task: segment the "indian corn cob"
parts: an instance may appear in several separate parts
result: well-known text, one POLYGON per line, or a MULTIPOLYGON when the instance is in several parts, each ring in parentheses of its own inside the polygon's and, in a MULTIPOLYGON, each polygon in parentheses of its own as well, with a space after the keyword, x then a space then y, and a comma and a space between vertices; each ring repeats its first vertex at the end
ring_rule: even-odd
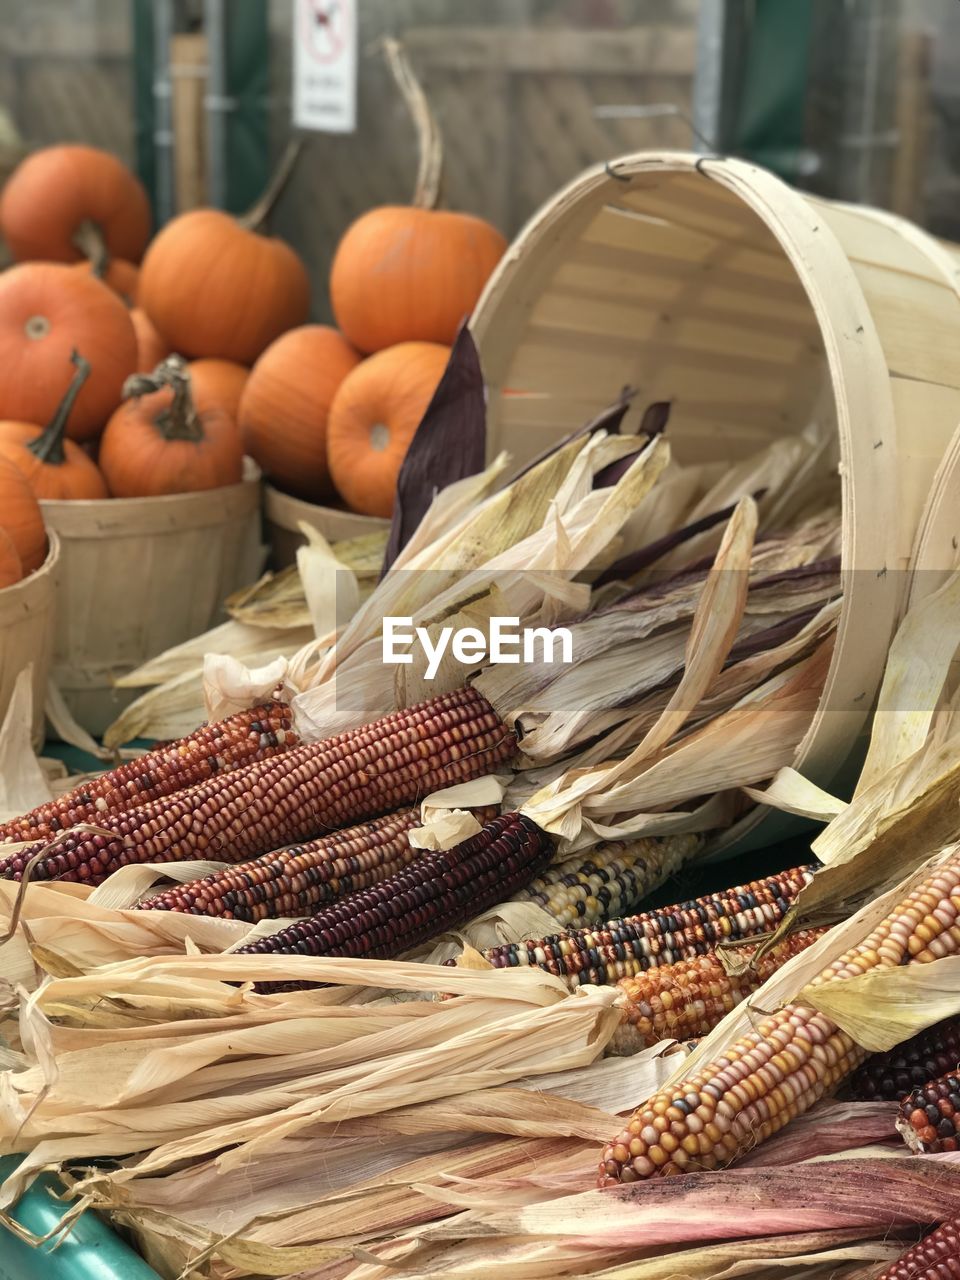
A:
MULTIPOLYGON (((409 832, 422 824, 419 808, 408 808, 304 843, 277 850, 247 862, 231 866, 194 881, 179 884, 137 904, 137 909, 175 911, 254 923, 266 918, 306 916, 340 897, 383 881, 422 854, 409 841, 409 832)), ((496 809, 488 807, 475 811, 481 825, 495 815, 496 809)))
POLYGON ((929 1082, 909 1093, 901 1102, 897 1127, 910 1148, 916 1153, 936 1153, 960 1151, 960 1074, 950 1074, 929 1082))
POLYGON ((600 1185, 724 1167, 800 1115, 863 1060, 851 1038, 836 1029, 826 1016, 805 1007, 789 1006, 761 1022, 756 1029, 700 1071, 669 1090, 662 1090, 634 1114, 627 1128, 605 1148, 600 1168, 600 1185))
POLYGON ((272 701, 214 723, 204 725, 185 738, 159 746, 141 756, 93 778, 18 818, 0 825, 0 843, 36 842, 78 824, 99 824, 105 814, 121 811, 171 794, 199 782, 291 749, 298 743, 289 706, 281 701, 272 701))
MULTIPOLYGON (((513 813, 495 817, 482 831, 446 851, 425 853, 393 876, 375 886, 344 897, 309 918, 238 949, 238 953, 391 958, 472 917, 510 896, 541 869, 554 852, 551 839, 527 817, 513 813)), ((304 984, 290 983, 259 983, 259 991, 289 990, 304 984)))
POLYGON ((623 978, 710 952, 719 942, 749 938, 775 928, 798 893, 812 878, 812 867, 800 867, 713 895, 607 922, 596 927, 490 948, 484 955, 496 967, 536 965, 578 986, 583 984, 612 985, 623 978))
POLYGON ((629 1056, 663 1039, 687 1040, 708 1034, 729 1011, 755 991, 787 961, 803 951, 822 935, 823 929, 798 932, 766 952, 754 966, 747 966, 738 974, 729 973, 715 952, 651 970, 631 978, 621 980, 618 986, 628 1000, 622 1010, 622 1020, 608 1048, 608 1053, 629 1056))
POLYGON ((851 1098, 858 1101, 899 1101, 914 1089, 933 1079, 960 1070, 960 1018, 954 1017, 928 1028, 889 1052, 872 1055, 851 1079, 848 1092, 851 1098))
POLYGON ((97 825, 114 834, 66 833, 47 845, 30 846, 0 862, 0 878, 20 879, 30 859, 39 857, 31 872, 34 879, 64 879, 96 884, 127 863, 164 862, 202 857, 240 862, 342 826, 417 802, 423 794, 491 772, 514 754, 517 739, 480 693, 464 687, 325 741, 300 745, 279 758, 262 761, 127 811, 105 815, 97 825))
POLYGON ((943 1224, 909 1249, 879 1275, 875 1280, 960 1280, 960 1217, 943 1224))
MULTIPOLYGON (((634 1113, 627 1127, 604 1150, 600 1167, 600 1185, 675 1173, 726 1166, 800 1115, 860 1066, 868 1054, 822 1014, 798 1005, 787 1005, 687 1080, 659 1092, 634 1113)), ((933 871, 861 942, 819 973, 812 985, 840 980, 871 969, 926 962, 960 950, 960 853, 933 871)))
POLYGON ((565 926, 585 926, 620 916, 635 908, 644 897, 658 887, 698 849, 703 840, 698 835, 683 834, 665 837, 603 843, 591 850, 588 857, 579 854, 549 867, 516 897, 521 900, 534 902, 565 926))
POLYGON ((267 918, 308 915, 321 905, 386 878, 420 854, 409 844, 409 832, 421 822, 418 808, 410 808, 323 836, 317 840, 279 850, 171 888, 139 903, 137 909, 174 911, 254 922, 267 918))

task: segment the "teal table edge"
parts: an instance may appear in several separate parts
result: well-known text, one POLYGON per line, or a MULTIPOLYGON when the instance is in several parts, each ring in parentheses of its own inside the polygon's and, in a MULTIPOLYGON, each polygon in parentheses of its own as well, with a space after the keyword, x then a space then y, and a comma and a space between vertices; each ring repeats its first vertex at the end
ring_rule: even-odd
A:
MULTIPOLYGON (((156 1272, 93 1211, 87 1209, 77 1219, 68 1235, 57 1245, 58 1237, 39 1246, 24 1242, 4 1226, 0 1226, 0 1280, 160 1280, 156 1272)), ((55 1198, 64 1185, 50 1175, 41 1175, 9 1212, 8 1216, 38 1238, 53 1230, 70 1207, 70 1202, 55 1198)), ((19 1157, 0 1158, 0 1179, 6 1179, 18 1165, 19 1157)))

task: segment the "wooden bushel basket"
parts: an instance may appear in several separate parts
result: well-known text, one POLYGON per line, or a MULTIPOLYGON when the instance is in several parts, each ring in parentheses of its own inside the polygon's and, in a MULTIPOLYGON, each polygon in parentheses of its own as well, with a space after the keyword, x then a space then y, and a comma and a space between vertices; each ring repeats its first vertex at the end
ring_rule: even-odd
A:
POLYGON ((89 501, 42 501, 45 521, 60 536, 62 564, 52 675, 76 720, 92 734, 100 734, 136 696, 136 691, 114 689, 113 681, 164 650, 206 631, 221 618, 224 599, 232 592, 255 581, 261 569, 259 470, 248 461, 243 482, 223 488, 171 496, 89 501))
POLYGON ((264 489, 264 506, 268 537, 271 547, 271 566, 277 571, 295 563, 297 550, 305 540, 299 529, 299 522, 303 521, 319 531, 330 543, 362 536, 389 528, 390 520, 363 515, 342 509, 313 504, 283 493, 266 483, 264 489))
POLYGON ((61 577, 61 544, 55 532, 48 530, 48 553, 42 566, 20 582, 0 591, 0 723, 5 715, 18 675, 32 663, 33 720, 32 733, 34 745, 39 749, 44 741, 44 709, 53 651, 58 588, 61 577))
MULTIPOLYGON (((800 432, 825 400, 835 420, 841 461, 844 599, 835 652, 820 705, 796 754, 795 768, 827 788, 845 764, 868 721, 893 631, 906 597, 911 550, 932 479, 960 418, 960 263, 953 250, 899 217, 800 194, 763 169, 741 161, 674 153, 641 153, 589 170, 550 201, 519 235, 488 284, 471 321, 489 387, 489 455, 505 448, 523 463, 607 406, 625 385, 638 388, 637 404, 672 401, 669 438, 679 461, 739 460, 781 435, 800 432)), ((716 843, 717 852, 761 846, 791 829, 783 816, 755 810, 716 843)))

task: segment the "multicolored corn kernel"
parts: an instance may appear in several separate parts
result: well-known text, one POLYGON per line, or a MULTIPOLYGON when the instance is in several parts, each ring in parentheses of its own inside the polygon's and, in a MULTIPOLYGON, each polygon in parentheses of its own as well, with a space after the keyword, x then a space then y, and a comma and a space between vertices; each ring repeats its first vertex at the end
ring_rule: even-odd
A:
POLYGON ((960 855, 938 867, 896 907, 866 939, 843 955, 818 976, 817 982, 856 976, 875 968, 899 966, 906 963, 926 963, 960 951, 960 855))
POLYGON ((943 1224, 909 1249, 878 1276, 875 1280, 960 1280, 960 1218, 956 1218, 943 1224))
MULTIPOLYGON (((309 918, 238 949, 238 954, 291 954, 377 958, 392 958, 467 920, 505 899, 535 876, 555 852, 550 838, 527 817, 513 813, 496 817, 477 834, 446 851, 423 854, 404 869, 375 886, 343 898, 309 918)), ((304 983, 258 983, 260 992, 296 989, 304 983)))
POLYGON ((847 1092, 854 1101, 899 1101, 912 1091, 929 1081, 960 1070, 960 1018, 954 1017, 932 1026, 889 1052, 871 1055, 849 1083, 847 1092))
MULTIPOLYGON (((788 1006, 684 1083, 655 1097, 631 1118, 630 1127, 605 1149, 600 1182, 629 1181, 686 1168, 715 1168, 729 1163, 803 1112, 857 1069, 868 1055, 826 1017, 797 1006, 788 1006), (694 1155, 689 1127, 681 1127, 679 1136, 672 1128, 678 1098, 689 1102, 702 1122, 699 1106, 713 1109, 709 1139, 723 1138, 694 1155), (670 1109, 666 1155, 651 1117, 663 1117, 670 1109), (679 1137, 685 1155, 674 1162, 672 1142, 679 1137)), ((960 951, 960 931, 956 924, 960 902, 960 854, 954 854, 907 896, 864 941, 819 973, 810 986, 841 980, 869 970, 904 963, 922 963, 960 951)), ((912 1125, 908 1115, 901 1129, 909 1141, 912 1125)), ((953 1127, 954 1118, 939 1109, 938 1114, 953 1127)), ((953 1109, 952 1088, 945 1103, 953 1109)), ((686 1118, 681 1108, 676 1123, 686 1118)))
POLYGON ((535 965, 568 980, 573 987, 586 984, 611 985, 652 968, 707 954, 723 941, 744 939, 773 930, 801 889, 812 880, 813 867, 800 867, 717 894, 608 922, 599 926, 492 948, 484 954, 496 968, 535 965))
POLYGON ((900 1103, 897 1127, 913 1153, 939 1153, 960 1151, 960 1073, 943 1076, 911 1091, 900 1103))
POLYGON ((16 819, 0 824, 0 844, 41 841, 78 824, 99 824, 105 814, 129 809, 246 765, 281 754, 299 744, 288 704, 272 701, 213 723, 204 725, 183 739, 160 745, 145 754, 97 776, 16 819))
POLYGON ((49 844, 28 847, 0 862, 0 878, 19 880, 33 858, 32 877, 39 880, 64 879, 96 885, 123 864, 208 858, 238 862, 416 802, 432 791, 493 772, 515 754, 516 737, 475 689, 464 688, 397 712, 332 739, 298 746, 277 759, 264 760, 130 810, 105 815, 97 824, 112 834, 66 833, 49 844))
POLYGON ((628 1000, 622 1010, 622 1021, 606 1052, 627 1057, 663 1039, 688 1040, 706 1035, 737 1005, 755 991, 785 963, 806 949, 826 931, 821 929, 800 932, 762 954, 754 965, 750 964, 750 954, 756 947, 738 948, 730 957, 745 964, 742 972, 730 974, 716 952, 655 969, 635 977, 621 980, 618 986, 628 1000))
POLYGON ((608 842, 591 849, 588 857, 578 854, 550 867, 516 898, 534 902, 565 926, 582 927, 618 917, 635 908, 641 900, 660 885, 692 856, 702 844, 702 837, 690 834, 621 842, 608 842))
POLYGON ((421 855, 409 843, 409 832, 421 824, 419 809, 408 809, 332 833, 317 840, 279 850, 171 888, 139 903, 137 909, 175 911, 254 923, 264 919, 307 915, 337 898, 382 881, 421 855))
MULTIPOLYGON (((167 910, 254 923, 264 919, 310 915, 324 905, 346 895, 381 882, 423 854, 410 844, 410 831, 422 825, 419 808, 409 808, 297 845, 291 846, 172 887, 138 903, 137 910, 167 910)), ((498 811, 490 805, 473 811, 481 826, 492 819, 498 811)))
POLYGON ((801 1006, 788 1006, 765 1020, 702 1070, 657 1095, 635 1112, 626 1128, 604 1149, 599 1172, 600 1186, 688 1172, 715 1170, 729 1165, 775 1133, 823 1097, 861 1062, 866 1054, 822 1014, 801 1006))

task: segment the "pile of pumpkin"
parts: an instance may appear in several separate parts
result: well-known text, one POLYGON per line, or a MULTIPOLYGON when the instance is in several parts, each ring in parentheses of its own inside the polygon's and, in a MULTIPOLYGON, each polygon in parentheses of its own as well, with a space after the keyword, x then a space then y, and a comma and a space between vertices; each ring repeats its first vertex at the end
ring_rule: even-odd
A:
POLYGON ((35 152, 14 171, 0 195, 0 230, 16 264, 0 274, 0 587, 12 585, 44 563, 48 543, 40 503, 44 500, 95 500, 149 497, 232 484, 241 480, 243 449, 237 421, 238 398, 248 372, 236 363, 218 360, 166 361, 173 345, 137 303, 157 292, 170 267, 147 260, 162 247, 158 236, 144 259, 152 227, 148 200, 140 182, 112 155, 85 146, 58 146, 35 152))
POLYGON ((492 225, 474 216, 412 205, 374 208, 349 226, 335 253, 328 287, 337 328, 307 324, 276 339, 256 361, 239 407, 246 448, 277 487, 311 502, 325 502, 335 494, 348 509, 370 516, 389 517, 393 509, 397 477, 406 451, 444 370, 460 323, 470 314, 507 243, 492 225))
POLYGON ((139 498, 207 489, 240 482, 245 451, 278 488, 313 502, 338 501, 366 515, 390 516, 400 464, 446 364, 450 344, 505 248, 503 237, 480 218, 415 206, 374 208, 349 227, 335 255, 329 288, 338 328, 307 323, 310 302, 307 269, 290 246, 261 232, 270 201, 244 220, 207 208, 176 216, 150 241, 150 210, 142 185, 115 157, 87 146, 43 148, 20 163, 0 195, 0 230, 16 264, 0 275, 0 587, 42 564, 46 541, 36 499, 139 498))

